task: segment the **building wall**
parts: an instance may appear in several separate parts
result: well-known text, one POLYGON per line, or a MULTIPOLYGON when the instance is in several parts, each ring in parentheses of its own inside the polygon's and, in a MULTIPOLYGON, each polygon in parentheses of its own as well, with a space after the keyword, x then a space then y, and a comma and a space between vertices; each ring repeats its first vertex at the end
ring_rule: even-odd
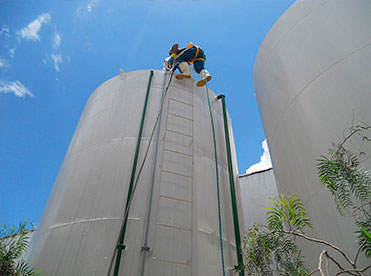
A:
POLYGON ((240 190, 242 209, 244 220, 244 232, 247 233, 250 228, 255 224, 266 224, 266 208, 272 207, 273 205, 270 199, 276 199, 278 195, 277 185, 276 184, 272 168, 270 169, 256 172, 249 174, 239 176, 240 190))
MULTIPOLYGON (((222 275, 219 237, 214 149, 205 87, 197 88, 195 80, 177 80, 173 78, 164 102, 159 133, 155 135, 135 191, 130 211, 125 241, 126 248, 121 259, 120 275, 141 275, 143 267, 143 275, 222 275), (148 251, 143 251, 148 225, 148 251)), ((102 84, 89 98, 69 147, 68 151, 30 247, 28 258, 31 265, 43 269, 46 275, 106 275, 114 252, 122 223, 137 137, 150 70, 141 70, 115 77, 102 84)), ((160 108, 162 95, 168 83, 170 74, 165 75, 164 71, 154 70, 137 169, 139 170, 160 108)), ((226 267, 237 265, 229 185, 221 185, 221 202, 224 255, 226 267)), ((228 175, 221 102, 215 100, 215 94, 209 90, 214 117, 219 161, 218 165, 221 183, 228 183, 228 175)), ((238 180, 235 150, 232 136, 232 151, 238 192, 238 180)))
MULTIPOLYGON (((354 256, 357 248, 353 234, 355 228, 352 220, 340 216, 336 210, 331 196, 325 187, 321 184, 317 175, 316 160, 323 154, 327 154, 332 142, 341 142, 350 126, 362 122, 371 125, 370 73, 371 69, 370 40, 370 20, 371 0, 305 0, 298 1, 276 22, 261 45, 254 67, 254 88, 268 143, 275 175, 279 191, 291 194, 296 193, 303 200, 315 228, 309 234, 318 238, 324 239, 344 249, 349 256, 354 256)), ((307 243, 303 242, 303 252, 311 266, 316 267, 318 263, 318 256, 324 247, 320 246, 309 248, 307 243)), ((351 149, 364 151, 369 158, 371 150, 368 144, 356 139, 352 139, 351 149)), ((370 160, 363 165, 370 168, 370 160)), ((364 259, 359 263, 366 264, 364 259)))

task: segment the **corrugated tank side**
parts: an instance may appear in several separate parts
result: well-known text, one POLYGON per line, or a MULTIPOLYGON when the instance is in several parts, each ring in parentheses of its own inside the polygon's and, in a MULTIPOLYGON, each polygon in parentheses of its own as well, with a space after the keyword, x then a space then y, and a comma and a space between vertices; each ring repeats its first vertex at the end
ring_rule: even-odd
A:
MULTIPOLYGON (((221 263, 219 239, 215 170, 211 128, 205 88, 197 88, 194 80, 173 81, 164 100, 159 135, 155 134, 132 201, 125 240, 126 248, 122 255, 119 275, 140 275, 143 267, 144 275, 221 275, 221 263), (142 250, 146 237, 147 219, 149 207, 151 211, 147 243, 149 251, 142 250), (156 144, 159 150, 155 156, 156 144), (152 196, 152 206, 148 205, 152 196)), ((32 240, 28 259, 33 266, 44 269, 45 275, 106 275, 112 258, 122 222, 138 132, 150 70, 141 70, 114 77, 98 87, 88 100, 68 150, 36 232, 32 240)), ((218 147, 224 246, 226 266, 231 267, 237 264, 235 250, 222 112, 220 103, 214 100, 215 94, 209 91, 212 102, 218 147)), ((138 161, 138 171, 145 154, 156 119, 159 113, 164 85, 168 83, 170 74, 164 75, 164 71, 154 70, 138 161)), ((234 161, 236 155, 233 149, 234 161)))
MULTIPOLYGON (((371 125, 370 52, 370 18, 371 2, 367 0, 348 1, 344 0, 305 0, 296 2, 274 25, 261 45, 254 67, 254 87, 272 159, 275 177, 280 191, 289 194, 296 193, 304 202, 314 226, 312 235, 329 241, 343 248, 352 257, 357 249, 353 234, 355 227, 351 220, 340 216, 336 210, 333 199, 325 187, 320 183, 315 161, 322 155, 327 153, 332 143, 343 141, 345 133, 351 126, 360 122, 371 125)), ((310 248, 303 246, 303 251, 313 266, 317 267, 321 246, 310 248)), ((354 138, 350 149, 364 151, 369 157, 371 152, 369 145, 354 138)), ((370 169, 370 160, 364 165, 370 169)))

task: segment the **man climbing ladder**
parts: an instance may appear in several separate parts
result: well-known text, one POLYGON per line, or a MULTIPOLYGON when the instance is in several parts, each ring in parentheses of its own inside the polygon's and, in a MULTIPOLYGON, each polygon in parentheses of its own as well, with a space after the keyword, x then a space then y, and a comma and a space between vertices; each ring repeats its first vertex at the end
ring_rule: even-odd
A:
POLYGON ((198 46, 194 45, 190 42, 186 48, 179 49, 179 45, 177 43, 173 45, 169 51, 170 56, 164 61, 168 69, 172 69, 177 63, 180 74, 176 75, 176 79, 180 80, 185 78, 190 79, 191 77, 190 69, 190 65, 193 64, 196 72, 200 75, 201 80, 197 82, 197 86, 200 87, 204 86, 212 78, 209 73, 204 67, 206 56, 202 48, 198 46))

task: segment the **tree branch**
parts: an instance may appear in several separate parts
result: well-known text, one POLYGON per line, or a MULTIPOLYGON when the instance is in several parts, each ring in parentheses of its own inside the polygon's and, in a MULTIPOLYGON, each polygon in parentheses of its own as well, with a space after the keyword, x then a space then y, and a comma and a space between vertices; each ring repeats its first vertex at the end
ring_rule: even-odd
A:
POLYGON ((323 250, 320 255, 319 257, 318 270, 321 274, 321 276, 325 276, 321 268, 322 263, 322 259, 323 255, 327 252, 324 250, 323 250))
POLYGON ((364 272, 371 268, 371 265, 368 266, 360 270, 360 272, 364 272))
POLYGON ((357 126, 353 128, 354 127, 350 128, 353 129, 348 136, 345 137, 342 143, 339 144, 338 149, 340 149, 348 139, 356 133, 357 133, 363 130, 367 130, 371 128, 371 126, 365 126, 357 125, 357 126))
POLYGON ((293 235, 298 236, 310 241, 327 245, 328 246, 339 252, 345 258, 349 264, 351 264, 353 268, 356 268, 355 264, 351 261, 349 257, 346 255, 344 251, 337 247, 326 241, 313 238, 305 235, 301 233, 290 231, 280 230, 282 231, 273 231, 276 232, 280 232, 293 235))
POLYGON ((344 270, 340 272, 339 272, 334 276, 340 275, 344 273, 348 273, 352 275, 355 275, 351 273, 354 272, 362 274, 360 275, 365 275, 361 272, 364 272, 371 268, 371 265, 368 266, 362 269, 352 269, 344 270))
POLYGON ((356 253, 354 260, 354 264, 356 264, 357 260, 358 257, 362 247, 363 246, 365 242, 363 242, 359 247, 356 253))
POLYGON ((319 269, 317 269, 313 271, 309 274, 306 276, 310 276, 315 273, 319 271, 319 269))
MULTIPOLYGON (((345 270, 334 258, 330 256, 328 252, 325 253, 327 257, 328 258, 339 267, 340 270, 343 271, 345 270)), ((357 276, 356 274, 349 273, 352 275, 357 276)))
POLYGON ((337 274, 335 275, 339 275, 346 272, 346 273, 350 273, 348 274, 355 276, 359 275, 360 270, 355 269, 351 269, 345 270, 334 258, 330 256, 326 250, 323 250, 320 255, 319 258, 319 260, 318 269, 308 275, 310 275, 315 272, 318 271, 321 273, 321 276, 325 276, 321 268, 323 255, 325 255, 326 259, 326 274, 327 276, 329 275, 328 268, 328 259, 329 259, 337 265, 341 271, 337 274))

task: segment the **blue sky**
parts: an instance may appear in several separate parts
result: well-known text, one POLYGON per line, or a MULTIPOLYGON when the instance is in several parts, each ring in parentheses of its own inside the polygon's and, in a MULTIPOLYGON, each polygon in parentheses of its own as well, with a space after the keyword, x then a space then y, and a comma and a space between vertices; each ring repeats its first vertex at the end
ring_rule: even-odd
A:
POLYGON ((253 65, 260 45, 272 25, 295 1, 291 0, 246 0, 242 1, 208 0, 185 1, 181 0, 121 0, 52 1, 0 0, 0 224, 13 225, 27 218, 37 223, 44 207, 85 104, 90 94, 102 83, 118 74, 121 67, 127 72, 142 69, 160 69, 171 45, 176 41, 182 46, 191 41, 203 47, 207 56, 206 67, 214 77, 209 86, 214 92, 226 94, 227 107, 232 119, 240 173, 244 173, 253 164, 259 162, 263 154, 262 143, 265 137, 255 99, 252 80, 253 65))

